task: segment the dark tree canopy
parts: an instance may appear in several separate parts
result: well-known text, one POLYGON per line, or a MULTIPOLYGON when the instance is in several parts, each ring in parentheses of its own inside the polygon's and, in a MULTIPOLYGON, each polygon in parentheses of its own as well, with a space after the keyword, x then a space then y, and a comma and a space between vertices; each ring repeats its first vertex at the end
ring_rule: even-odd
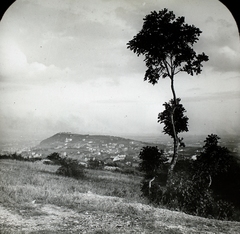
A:
POLYGON ((146 177, 149 178, 147 177, 151 178, 156 175, 157 171, 161 165, 167 161, 166 157, 164 157, 163 152, 163 151, 158 149, 158 147, 152 146, 145 146, 147 147, 143 147, 140 152, 139 157, 141 160, 140 165, 139 163, 139 168, 141 171, 146 173, 146 177))
POLYGON ((166 102, 163 104, 165 108, 165 110, 158 115, 158 122, 163 123, 164 123, 163 133, 170 135, 173 139, 175 135, 174 134, 172 125, 171 114, 173 112, 173 108, 175 108, 175 110, 173 114, 173 118, 175 122, 175 126, 176 134, 183 132, 187 132, 188 130, 188 117, 183 114, 186 112, 186 111, 182 104, 180 104, 181 99, 179 98, 177 98, 177 105, 175 105, 173 99, 171 99, 168 103, 166 102))
POLYGON ((212 135, 208 135, 206 139, 205 141, 204 139, 205 145, 203 147, 204 151, 207 152, 211 150, 211 151, 216 149, 218 148, 219 140, 222 139, 215 134, 210 134, 212 135))
POLYGON ((220 138, 216 135, 212 134, 207 137, 205 141, 204 140, 205 144, 203 147, 203 152, 198 156, 196 161, 195 162, 195 168, 198 175, 199 176, 207 177, 208 176, 215 176, 221 173, 227 172, 232 162, 232 158, 230 154, 230 151, 225 147, 220 146, 219 147, 218 142, 220 138))
POLYGON ((141 30, 132 40, 127 43, 129 49, 138 55, 144 55, 147 68, 144 80, 148 80, 151 84, 156 84, 160 77, 173 79, 173 76, 181 71, 186 72, 191 75, 201 73, 202 62, 208 60, 208 56, 203 53, 198 55, 194 50, 192 45, 198 41, 201 31, 193 25, 189 25, 184 22, 184 17, 176 17, 173 12, 163 8, 163 10, 158 12, 154 11, 152 12, 144 18, 143 28, 141 30))

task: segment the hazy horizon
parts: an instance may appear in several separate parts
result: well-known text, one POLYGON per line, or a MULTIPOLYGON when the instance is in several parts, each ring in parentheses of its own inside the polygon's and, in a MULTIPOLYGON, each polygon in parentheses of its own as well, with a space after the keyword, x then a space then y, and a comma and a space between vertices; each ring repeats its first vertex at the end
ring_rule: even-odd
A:
MULTIPOLYGON (((172 142, 172 138, 169 136, 161 132, 158 134, 126 134, 118 134, 120 135, 113 134, 109 134, 89 132, 55 132, 54 134, 39 137, 39 136, 35 137, 29 136, 23 137, 23 136, 12 138, 14 137, 6 138, 2 138, 0 139, 0 143, 19 143, 24 142, 22 143, 33 142, 40 142, 55 135, 60 133, 67 134, 85 135, 98 136, 98 135, 118 137, 135 140, 150 142, 172 142)), ((213 132, 212 133, 204 134, 196 134, 184 133, 179 135, 179 136, 184 138, 185 143, 190 141, 193 142, 201 140, 202 140, 203 143, 204 141, 208 135, 213 134, 217 134, 213 132)), ((240 135, 226 134, 218 134, 221 140, 231 139, 237 137, 238 137, 240 141, 240 135)))
POLYGON ((163 109, 162 104, 172 98, 169 79, 160 79, 158 84, 154 86, 143 81, 146 68, 142 58, 138 57, 127 48, 126 43, 142 29, 143 18, 153 10, 157 11, 167 8, 172 11, 178 16, 184 16, 186 23, 193 24, 203 32, 195 48, 199 53, 204 52, 209 56, 209 61, 203 64, 203 71, 201 75, 191 77, 185 73, 176 75, 175 82, 177 96, 181 98, 189 120, 189 131, 182 136, 218 134, 220 137, 224 135, 240 135, 240 42, 237 26, 231 14, 226 7, 217 0, 208 1, 204 0, 151 0, 146 2, 137 0, 126 1, 98 0, 81 1, 73 0, 69 1, 59 0, 18 0, 7 10, 0 24, 0 139, 44 139, 60 132, 70 132, 82 134, 95 134, 121 136, 164 136, 162 132, 162 125, 157 123, 157 116, 163 109))

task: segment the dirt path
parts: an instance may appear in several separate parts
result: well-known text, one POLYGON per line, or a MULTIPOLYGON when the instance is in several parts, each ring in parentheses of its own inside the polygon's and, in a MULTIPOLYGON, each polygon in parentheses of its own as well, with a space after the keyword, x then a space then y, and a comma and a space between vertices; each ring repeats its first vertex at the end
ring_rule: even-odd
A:
MULTIPOLYGON (((37 204, 33 203, 28 205, 28 207, 23 210, 18 211, 0 205, 0 233, 3 234, 28 233, 61 233, 59 234, 68 233, 93 233, 97 234, 122 233, 136 233, 140 234, 157 233, 177 234, 184 233, 228 233, 235 234, 239 233, 240 227, 240 223, 236 222, 223 222, 215 220, 211 220, 187 215, 179 212, 174 212, 163 209, 157 209, 137 203, 131 203, 132 208, 142 212, 143 216, 139 215, 134 217, 115 212, 109 213, 98 211, 84 211, 80 212, 69 208, 48 204, 37 204), (148 211, 149 217, 148 219, 145 215, 148 211)), ((91 195, 91 199, 98 199, 99 201, 100 196, 91 195)))
POLYGON ((118 214, 112 214, 100 212, 87 212, 79 213, 67 208, 66 208, 48 204, 44 205, 37 205, 33 216, 29 216, 26 212, 22 211, 22 215, 16 214, 15 212, 8 209, 0 205, 0 230, 3 230, 0 233, 31 233, 43 231, 40 233, 109 233, 115 229, 114 233, 145 233, 143 228, 137 224, 138 220, 130 220, 129 217, 124 217, 118 214), (134 226, 134 230, 130 231, 132 226, 134 226))

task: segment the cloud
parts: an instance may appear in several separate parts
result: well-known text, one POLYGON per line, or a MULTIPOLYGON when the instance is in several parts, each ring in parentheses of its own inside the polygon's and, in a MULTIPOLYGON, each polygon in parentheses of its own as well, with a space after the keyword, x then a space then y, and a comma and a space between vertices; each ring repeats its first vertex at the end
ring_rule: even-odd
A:
POLYGON ((221 122, 220 115, 225 115, 224 110, 228 110, 230 114, 234 114, 233 121, 237 124, 237 119, 231 107, 239 104, 237 96, 239 89, 238 50, 239 39, 233 22, 227 17, 223 21, 226 15, 217 5, 218 1, 209 3, 210 7, 206 7, 206 1, 182 0, 163 0, 142 2, 138 0, 106 1, 91 0, 87 1, 43 0, 17 0, 1 22, 0 57, 1 68, 0 93, 0 128, 7 132, 9 128, 19 134, 26 131, 44 132, 49 135, 59 131, 88 132, 109 134, 140 133, 160 133, 156 115, 163 109, 162 103, 172 98, 169 79, 162 80, 155 86, 143 81, 144 74, 146 69, 142 57, 138 57, 126 48, 126 43, 141 29, 144 16, 154 10, 162 10, 165 6, 180 16, 185 15, 187 23, 195 25, 204 31, 196 48, 199 52, 203 51, 210 56, 210 61, 205 64, 201 76, 185 78, 186 74, 178 74, 175 84, 177 93, 185 104, 197 129, 201 131, 201 126, 211 118, 221 125, 226 119, 221 122), (232 76, 237 78, 228 80, 232 76))
POLYGON ((212 93, 208 93, 204 95, 199 96, 185 97, 184 98, 184 102, 193 102, 193 103, 197 102, 212 101, 216 101, 225 102, 230 100, 234 100, 234 99, 240 102, 240 91, 225 91, 227 92, 212 93))
POLYGON ((199 45, 197 46, 198 50, 201 47, 205 53, 209 56, 209 60, 206 65, 211 67, 217 72, 234 72, 232 71, 240 72, 240 68, 239 64, 240 58, 240 52, 239 37, 237 27, 233 20, 229 21, 225 19, 220 19, 216 20, 210 17, 206 20, 206 24, 204 28, 204 31, 200 39, 199 45))
POLYGON ((25 55, 18 47, 13 41, 8 43, 0 41, 2 42, 0 45, 0 55, 1 73, 2 75, 7 74, 15 75, 17 74, 26 68, 27 63, 27 59, 25 55))
POLYGON ((42 63, 36 62, 29 63, 27 57, 21 50, 17 44, 14 40, 6 40, 8 41, 0 40, 0 60, 1 68, 0 72, 1 76, 1 80, 5 82, 16 82, 32 84, 43 84, 47 82, 56 81, 56 79, 61 80, 67 79, 75 74, 71 69, 67 68, 62 69, 52 64, 48 66, 42 63))

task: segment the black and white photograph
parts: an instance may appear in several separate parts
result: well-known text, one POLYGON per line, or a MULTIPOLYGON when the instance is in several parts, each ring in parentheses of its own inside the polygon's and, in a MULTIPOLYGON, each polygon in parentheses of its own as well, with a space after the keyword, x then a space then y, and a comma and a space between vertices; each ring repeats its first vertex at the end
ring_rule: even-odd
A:
POLYGON ((145 234, 240 233, 240 34, 238 5, 232 7, 229 2, 216 0, 24 0, 10 0, 2 7, 0 23, 0 234, 26 233, 47 234, 118 234, 145 234))

